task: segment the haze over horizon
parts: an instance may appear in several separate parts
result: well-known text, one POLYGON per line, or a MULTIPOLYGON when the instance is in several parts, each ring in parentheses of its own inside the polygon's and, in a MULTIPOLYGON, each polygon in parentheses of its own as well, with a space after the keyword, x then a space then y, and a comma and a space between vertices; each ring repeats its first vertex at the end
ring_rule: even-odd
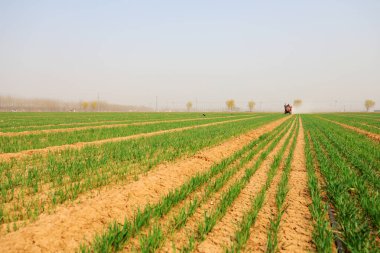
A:
POLYGON ((364 110, 364 99, 372 99, 376 101, 375 109, 380 107, 380 1, 224 1, 15 1, 0 1, 0 95, 59 99, 68 101, 97 100, 98 93, 101 99, 114 103, 155 107, 157 96, 160 107, 184 108, 187 101, 199 102, 199 107, 210 108, 223 107, 226 100, 231 98, 236 100, 238 106, 244 108, 249 100, 255 100, 257 110, 281 110, 282 104, 300 98, 305 102, 300 111, 337 110, 364 110))

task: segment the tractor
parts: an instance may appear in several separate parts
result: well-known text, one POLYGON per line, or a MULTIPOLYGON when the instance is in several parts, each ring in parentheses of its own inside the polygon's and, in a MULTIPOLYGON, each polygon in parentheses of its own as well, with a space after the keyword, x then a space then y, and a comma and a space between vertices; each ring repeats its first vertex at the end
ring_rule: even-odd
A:
POLYGON ((289 104, 285 104, 284 107, 284 114, 292 114, 292 106, 289 104))

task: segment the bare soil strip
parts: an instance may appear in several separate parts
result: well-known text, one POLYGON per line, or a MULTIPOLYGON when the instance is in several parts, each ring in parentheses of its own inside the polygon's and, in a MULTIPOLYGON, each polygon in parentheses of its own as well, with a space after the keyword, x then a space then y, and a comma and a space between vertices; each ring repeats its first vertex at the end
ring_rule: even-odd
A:
POLYGON ((237 116, 225 116, 225 117, 203 118, 180 119, 172 120, 149 121, 145 122, 139 122, 123 124, 111 124, 107 125, 89 126, 75 127, 71 128, 55 129, 36 130, 32 131, 14 132, 0 132, 0 136, 6 136, 10 137, 26 135, 33 135, 49 133, 63 133, 93 129, 100 129, 115 128, 120 127, 146 125, 162 123, 178 122, 182 122, 199 120, 227 118, 235 117, 237 116))
POLYGON ((348 125, 338 122, 321 117, 317 117, 324 120, 334 123, 343 127, 347 129, 349 129, 357 132, 358 133, 365 135, 374 140, 378 142, 380 142, 380 135, 360 129, 359 128, 348 125))
POLYGON ((62 151, 68 149, 80 149, 86 146, 93 145, 100 145, 105 143, 114 142, 118 142, 133 139, 144 137, 148 137, 162 134, 169 133, 178 132, 198 128, 211 126, 229 123, 234 122, 242 121, 252 119, 250 118, 245 118, 243 119, 229 120, 212 123, 193 126, 179 128, 175 128, 166 130, 162 130, 154 132, 145 133, 120 137, 105 139, 95 141, 85 142, 80 142, 72 144, 68 144, 59 146, 51 146, 46 148, 27 150, 22 151, 14 153, 4 153, 0 154, 0 160, 9 160, 13 158, 18 158, 31 155, 38 154, 46 154, 50 152, 55 152, 62 151))
MULTIPOLYGON (((163 231, 167 238, 172 239, 169 229, 170 222, 176 214, 177 215, 182 207, 187 205, 196 198, 200 200, 204 196, 205 185, 198 189, 185 200, 181 203, 170 210, 169 213, 159 220, 159 224, 163 227, 163 231)), ((221 194, 224 192, 240 178, 244 175, 245 169, 250 165, 252 165, 252 162, 249 162, 234 175, 230 178, 220 190, 212 195, 207 200, 208 206, 216 206, 219 202, 221 194)), ((131 240, 131 242, 126 245, 123 250, 125 252, 137 251, 141 249, 140 248, 139 241, 141 234, 147 234, 150 228, 155 225, 153 221, 148 229, 146 229, 137 236, 131 240)), ((170 240, 165 241, 169 242, 165 247, 164 251, 169 251, 173 248, 170 240)), ((229 168, 236 166, 239 162, 237 159, 229 168)), ((203 214, 204 212, 198 210, 202 210, 202 206, 197 208, 199 214, 203 214)), ((218 175, 211 180, 214 182, 222 175, 218 175)), ((178 236, 174 236, 175 240, 178 241, 178 236)), ((259 155, 255 155, 256 158, 259 155)), ((247 156, 245 154, 243 157, 247 156)))
MULTIPOLYGON (((285 160, 289 153, 291 144, 289 143, 288 147, 287 147, 280 165, 266 193, 264 203, 258 215, 254 225, 250 229, 250 237, 247 242, 244 252, 266 252, 267 242, 270 225, 270 220, 278 214, 276 203, 276 195, 279 183, 284 170, 285 160)), ((262 182, 262 187, 266 183, 262 182)), ((269 165, 266 171, 269 171, 269 165)))
POLYGON ((312 201, 309 192, 307 182, 306 160, 304 152, 305 148, 304 133, 301 118, 300 121, 299 135, 297 137, 297 143, 294 152, 294 156, 292 161, 288 184, 289 190, 285 200, 284 206, 288 206, 282 218, 278 236, 278 245, 281 252, 315 252, 315 247, 312 241, 312 235, 313 227, 312 218, 308 207, 312 201))
MULTIPOLYGON (((220 198, 223 192, 227 188, 223 187, 222 191, 218 192, 214 197, 200 207, 193 216, 188 221, 185 227, 171 235, 171 240, 168 240, 160 251, 163 252, 173 251, 172 245, 175 244, 176 250, 180 249, 184 246, 187 245, 189 237, 195 234, 199 222, 203 219, 205 212, 209 212, 214 209, 220 201, 220 198)), ((238 203, 232 209, 227 212, 226 216, 230 216, 230 213, 237 209, 245 208, 249 207, 250 202, 249 199, 253 193, 252 184, 260 184, 261 180, 265 184, 265 176, 268 168, 275 154, 280 148, 289 133, 289 131, 279 143, 267 158, 252 178, 248 187, 252 192, 246 188, 242 191, 238 198, 248 198, 247 202, 236 200, 238 203)), ((201 243, 197 250, 199 251, 214 252, 223 251, 223 247, 224 239, 230 240, 230 237, 233 236, 233 232, 235 228, 233 225, 228 227, 220 226, 219 222, 209 234, 205 242, 201 243), (212 240, 208 241, 207 239, 214 234, 224 234, 218 239, 219 241, 212 240)), ((233 217, 232 219, 237 219, 237 217, 233 217)), ((233 220, 232 222, 237 222, 233 220)))
MULTIPOLYGON (((284 144, 285 140, 289 136, 292 126, 287 133, 281 140, 276 147, 266 159, 250 180, 249 184, 245 187, 230 207, 227 213, 208 235, 205 241, 204 241, 197 247, 196 252, 224 252, 226 248, 230 248, 233 242, 235 233, 238 229, 237 225, 243 218, 244 214, 248 212, 251 206, 252 197, 253 199, 264 186, 268 176, 267 176, 275 156, 284 144)), ((288 146, 284 155, 286 156, 289 152, 289 146, 288 146)), ((278 171, 277 174, 281 174, 278 171)), ((265 232, 264 236, 266 236, 265 232)))
POLYGON ((192 157, 181 160, 171 164, 163 164, 158 166, 137 181, 123 186, 117 185, 81 195, 73 204, 68 204, 58 207, 53 215, 42 214, 37 221, 0 238, 0 249, 5 252, 36 252, 47 251, 51 252, 74 251, 83 240, 90 241, 95 234, 104 230, 106 225, 116 219, 120 222, 124 222, 124 217, 132 217, 136 209, 149 203, 153 204, 158 202, 163 195, 181 185, 198 172, 206 171, 215 163, 229 156, 254 139, 278 126, 289 118, 283 118, 273 122, 216 146, 202 151, 192 157))

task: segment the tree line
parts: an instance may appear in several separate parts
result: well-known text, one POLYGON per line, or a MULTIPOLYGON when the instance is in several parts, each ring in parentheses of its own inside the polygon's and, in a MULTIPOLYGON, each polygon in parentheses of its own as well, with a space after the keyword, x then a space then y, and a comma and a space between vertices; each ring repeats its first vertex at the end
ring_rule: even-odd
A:
POLYGON ((25 98, 20 98, 9 96, 0 96, 0 111, 29 112, 118 112, 141 111, 152 111, 152 109, 147 107, 141 106, 133 106, 113 104, 103 101, 92 101, 70 102, 66 102, 50 99, 41 99, 37 98, 33 99, 25 98))
MULTIPOLYGON (((225 102, 226 106, 226 109, 229 111, 236 111, 237 107, 236 109, 235 100, 233 99, 229 99, 225 102)), ((369 112, 369 110, 375 106, 375 101, 374 101, 370 99, 366 99, 364 103, 364 107, 365 107, 367 112, 369 112)), ((247 104, 247 109, 248 107, 249 112, 253 112, 255 108, 256 104, 253 100, 249 100, 247 104)), ((296 108, 298 108, 302 106, 303 102, 303 100, 301 99, 295 99, 293 102, 293 106, 296 108)), ((192 101, 188 101, 186 104, 187 111, 190 112, 192 109, 193 105, 192 101)))

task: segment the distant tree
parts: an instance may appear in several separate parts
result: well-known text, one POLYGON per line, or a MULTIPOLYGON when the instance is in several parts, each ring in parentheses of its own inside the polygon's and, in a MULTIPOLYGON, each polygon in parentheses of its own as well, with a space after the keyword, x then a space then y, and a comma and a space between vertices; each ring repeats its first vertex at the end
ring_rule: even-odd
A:
POLYGON ((91 102, 91 107, 93 111, 95 111, 97 107, 97 103, 98 102, 95 101, 91 102))
POLYGON ((87 109, 89 105, 90 104, 86 101, 83 101, 81 104, 81 106, 83 110, 87 110, 87 109))
POLYGON ((300 99, 295 99, 293 103, 293 106, 296 107, 300 107, 302 105, 303 101, 300 99))
POLYGON ((370 108, 374 107, 375 105, 375 101, 374 101, 370 99, 366 99, 364 104, 367 111, 368 112, 370 108))
POLYGON ((251 113, 253 111, 255 106, 255 102, 251 100, 251 101, 248 102, 248 107, 251 113))
POLYGON ((191 110, 193 105, 191 101, 190 101, 186 103, 187 111, 190 111, 191 110))
POLYGON ((235 101, 232 99, 226 101, 227 108, 231 111, 235 108, 235 101))

